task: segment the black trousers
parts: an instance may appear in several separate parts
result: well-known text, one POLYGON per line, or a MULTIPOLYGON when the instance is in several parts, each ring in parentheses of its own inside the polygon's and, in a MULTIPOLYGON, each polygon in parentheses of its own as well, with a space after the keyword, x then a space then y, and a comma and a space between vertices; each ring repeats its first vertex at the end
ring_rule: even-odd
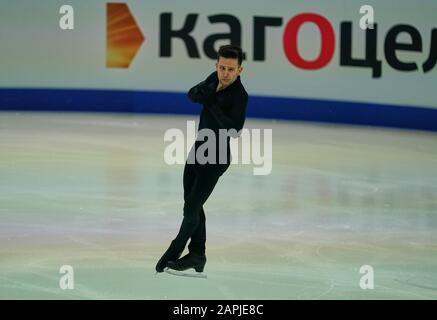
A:
POLYGON ((173 243, 180 252, 184 249, 189 239, 192 238, 188 247, 190 252, 201 254, 205 254, 206 246, 206 218, 203 206, 211 194, 221 175, 227 170, 228 166, 218 165, 213 165, 201 166, 197 164, 187 164, 186 162, 183 177, 184 197, 183 220, 180 229, 173 243))

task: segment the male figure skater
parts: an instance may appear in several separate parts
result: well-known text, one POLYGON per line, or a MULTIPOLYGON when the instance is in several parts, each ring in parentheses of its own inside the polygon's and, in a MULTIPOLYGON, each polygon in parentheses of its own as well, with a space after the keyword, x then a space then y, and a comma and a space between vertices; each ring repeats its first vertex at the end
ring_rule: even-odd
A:
MULTIPOLYGON (((206 235, 205 214, 203 206, 212 192, 221 175, 228 169, 231 161, 229 144, 230 138, 226 138, 226 157, 220 155, 220 150, 224 147, 220 146, 219 130, 224 129, 228 130, 233 129, 239 132, 243 127, 246 116, 246 108, 248 100, 248 95, 240 80, 240 75, 243 70, 242 66, 243 54, 240 47, 231 45, 221 46, 217 55, 216 70, 204 80, 189 90, 188 95, 191 102, 203 104, 198 130, 209 128, 215 133, 216 146, 214 163, 205 163, 196 157, 194 163, 186 162, 183 175, 184 197, 183 220, 178 234, 156 265, 156 272, 163 272, 165 268, 170 273, 176 273, 192 268, 199 273, 203 272, 206 261, 205 251, 206 235), (183 257, 179 259, 190 237, 189 253, 183 257)), ((189 154, 196 155, 198 148, 207 141, 200 141, 198 136, 189 154)))

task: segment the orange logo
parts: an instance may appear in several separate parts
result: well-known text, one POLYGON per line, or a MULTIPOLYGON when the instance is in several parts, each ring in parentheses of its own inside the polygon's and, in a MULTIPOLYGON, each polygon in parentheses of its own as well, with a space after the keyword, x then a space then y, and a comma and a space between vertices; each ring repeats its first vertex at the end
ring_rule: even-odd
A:
POLYGON ((128 68, 145 38, 138 27, 127 5, 122 3, 107 3, 107 35, 106 68, 128 68))

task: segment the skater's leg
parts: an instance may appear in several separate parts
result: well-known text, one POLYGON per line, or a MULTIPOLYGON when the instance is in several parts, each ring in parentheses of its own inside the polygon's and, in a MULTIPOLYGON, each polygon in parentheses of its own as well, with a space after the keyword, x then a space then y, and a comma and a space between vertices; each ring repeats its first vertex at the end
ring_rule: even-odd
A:
POLYGON ((200 211, 200 220, 198 226, 194 232, 191 237, 191 240, 189 246, 188 245, 189 252, 194 252, 201 255, 205 255, 206 247, 206 218, 205 213, 203 207, 202 207, 200 211))
POLYGON ((162 272, 168 261, 177 260, 183 251, 188 241, 193 235, 199 226, 199 224, 204 224, 200 226, 199 234, 194 238, 201 240, 193 242, 199 244, 197 247, 204 253, 206 233, 203 205, 211 194, 222 172, 203 170, 197 170, 192 166, 186 166, 184 173, 184 196, 185 200, 184 209, 184 217, 178 234, 167 251, 159 261, 156 267, 157 272, 162 272))
POLYGON ((213 171, 208 171, 207 170, 200 172, 196 172, 196 176, 194 184, 190 192, 185 199, 184 210, 184 216, 181 227, 177 236, 174 241, 184 248, 189 239, 195 232, 201 220, 201 211, 202 207, 212 192, 220 176, 220 175, 213 171))
MULTIPOLYGON (((189 164, 185 164, 184 172, 183 177, 184 197, 184 201, 188 201, 186 200, 189 199, 189 195, 196 192, 195 185, 198 184, 199 174, 197 170, 195 169, 195 165, 189 164)), ((174 241, 179 243, 179 247, 184 248, 189 239, 194 232, 192 224, 199 224, 195 221, 190 221, 190 219, 186 219, 184 218, 181 225, 179 230, 178 235, 174 241)))
POLYGON ((186 199, 191 192, 193 188, 195 182, 196 176, 196 172, 194 166, 195 165, 185 164, 183 175, 183 180, 184 196, 184 200, 186 199))
MULTIPOLYGON (((189 251, 202 255, 205 255, 206 247, 206 216, 202 205, 200 212, 200 220, 198 226, 194 232, 191 237, 191 241, 188 247, 189 251)), ((227 168, 226 167, 215 170, 214 174, 220 176, 225 172, 227 168)))
MULTIPOLYGON (((166 266, 168 261, 173 260, 177 260, 181 255, 185 247, 186 243, 180 240, 178 241, 173 240, 169 247, 160 259, 157 264, 155 268, 157 272, 163 272, 166 266)), ((184 194, 184 198, 189 195, 193 188, 195 181, 196 177, 196 173, 193 165, 186 164, 184 169, 183 180, 184 194)), ((180 229, 186 230, 185 227, 180 229)))

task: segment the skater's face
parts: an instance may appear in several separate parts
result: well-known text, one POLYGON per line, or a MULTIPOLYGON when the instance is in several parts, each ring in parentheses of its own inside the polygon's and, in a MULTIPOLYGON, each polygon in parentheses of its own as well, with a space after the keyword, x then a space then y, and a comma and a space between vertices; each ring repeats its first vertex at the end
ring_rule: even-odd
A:
POLYGON ((238 59, 220 57, 216 64, 216 68, 220 85, 218 89, 222 89, 233 83, 238 77, 241 73, 243 69, 238 63, 238 59))

